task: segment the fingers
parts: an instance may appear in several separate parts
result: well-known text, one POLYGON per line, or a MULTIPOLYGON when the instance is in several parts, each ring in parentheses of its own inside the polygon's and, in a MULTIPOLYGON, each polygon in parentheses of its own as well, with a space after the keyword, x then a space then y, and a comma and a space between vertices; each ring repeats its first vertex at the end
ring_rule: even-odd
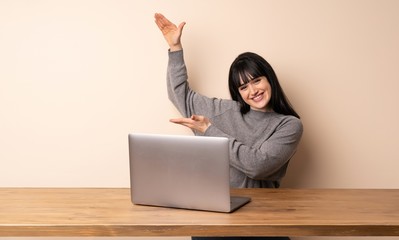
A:
POLYGON ((170 119, 170 122, 177 124, 179 124, 189 128, 194 129, 196 128, 196 120, 195 120, 191 118, 173 118, 175 119, 170 119))
POLYGON ((154 18, 155 18, 155 22, 161 31, 165 26, 165 19, 164 21, 165 17, 161 14, 159 13, 155 13, 154 18))
POLYGON ((192 115, 190 118, 191 120, 199 122, 199 121, 203 121, 205 117, 200 115, 192 115))
POLYGON ((168 120, 173 123, 182 124, 191 124, 195 121, 193 119, 189 118, 176 118, 168 120))
POLYGON ((197 127, 202 125, 204 120, 204 116, 194 115, 193 115, 189 118, 178 118, 170 119, 170 122, 183 125, 187 127, 193 128, 197 128, 197 127))
POLYGON ((155 21, 159 28, 161 29, 168 26, 174 25, 173 23, 168 20, 165 16, 159 13, 155 13, 154 17, 155 19, 155 21))
POLYGON ((194 121, 189 118, 178 118, 176 119, 170 119, 170 122, 181 125, 187 127, 191 129, 195 129, 194 121))
MULTIPOLYGON (((155 13, 154 18, 155 18, 155 22, 161 31, 162 30, 165 28, 170 27, 176 28, 175 24, 174 24, 170 21, 163 15, 160 13, 155 13)), ((185 22, 181 22, 183 23, 180 23, 178 27, 177 27, 180 32, 181 32, 183 28, 186 23, 185 22)))
POLYGON ((185 27, 186 22, 183 22, 179 24, 178 28, 180 32, 182 32, 184 25, 185 27))
POLYGON ((170 119, 171 122, 178 123, 192 123, 200 121, 203 121, 205 117, 200 115, 193 115, 189 118, 178 118, 170 119))
POLYGON ((171 23, 165 16, 159 13, 157 13, 156 12, 155 17, 161 24, 166 25, 171 23))
POLYGON ((201 115, 193 115, 189 118, 178 118, 170 119, 170 122, 182 125, 191 129, 194 130, 204 133, 211 124, 209 120, 205 117, 201 115))

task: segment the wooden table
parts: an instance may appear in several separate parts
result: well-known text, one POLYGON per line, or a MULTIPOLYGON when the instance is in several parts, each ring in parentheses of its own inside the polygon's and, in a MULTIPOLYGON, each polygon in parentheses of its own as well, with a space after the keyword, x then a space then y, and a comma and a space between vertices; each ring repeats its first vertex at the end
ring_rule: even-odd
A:
POLYGON ((0 237, 9 236, 192 236, 345 236, 399 236, 399 190, 387 189, 232 189, 232 194, 250 196, 253 201, 233 213, 220 213, 133 205, 130 201, 130 189, 66 188, 0 188, 0 237))

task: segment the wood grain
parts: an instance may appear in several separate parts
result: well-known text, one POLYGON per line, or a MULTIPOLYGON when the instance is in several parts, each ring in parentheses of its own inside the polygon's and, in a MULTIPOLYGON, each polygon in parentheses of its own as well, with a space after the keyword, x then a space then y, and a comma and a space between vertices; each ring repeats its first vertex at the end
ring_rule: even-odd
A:
POLYGON ((0 237, 9 236, 190 236, 194 235, 199 236, 399 236, 399 190, 395 189, 232 189, 232 194, 252 197, 251 202, 233 213, 222 213, 133 205, 130 201, 130 189, 103 188, 0 188, 0 237))

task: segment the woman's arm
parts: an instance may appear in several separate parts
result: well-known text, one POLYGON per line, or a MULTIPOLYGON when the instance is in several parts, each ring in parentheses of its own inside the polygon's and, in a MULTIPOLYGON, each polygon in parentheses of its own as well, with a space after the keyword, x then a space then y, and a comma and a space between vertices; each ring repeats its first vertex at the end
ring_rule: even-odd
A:
POLYGON ((193 91, 189 86, 186 66, 184 60, 183 49, 182 51, 168 52, 169 58, 167 72, 167 88, 169 100, 175 105, 184 118, 171 121, 178 123, 191 128, 192 129, 203 134, 212 122, 208 120, 214 116, 238 104, 231 100, 212 98, 207 97, 193 91), (198 117, 192 118, 193 114, 198 117))
POLYGON ((269 178, 284 167, 294 154, 300 141, 303 131, 303 127, 301 121, 294 117, 288 117, 277 126, 273 133, 262 142, 258 142, 259 147, 246 145, 235 138, 223 132, 219 129, 212 125, 208 129, 204 135, 226 137, 230 139, 230 165, 246 175, 250 178, 257 180, 277 180, 269 178))

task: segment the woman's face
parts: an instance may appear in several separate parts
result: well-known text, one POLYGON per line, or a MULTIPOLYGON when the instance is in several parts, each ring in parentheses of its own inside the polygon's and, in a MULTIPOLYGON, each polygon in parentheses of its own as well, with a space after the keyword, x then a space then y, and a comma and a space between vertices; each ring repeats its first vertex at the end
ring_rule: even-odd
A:
POLYGON ((266 112, 273 110, 268 105, 271 98, 271 87, 266 77, 262 76, 251 80, 247 83, 242 82, 241 80, 241 84, 238 88, 241 96, 245 103, 249 105, 251 109, 258 111, 266 112))

